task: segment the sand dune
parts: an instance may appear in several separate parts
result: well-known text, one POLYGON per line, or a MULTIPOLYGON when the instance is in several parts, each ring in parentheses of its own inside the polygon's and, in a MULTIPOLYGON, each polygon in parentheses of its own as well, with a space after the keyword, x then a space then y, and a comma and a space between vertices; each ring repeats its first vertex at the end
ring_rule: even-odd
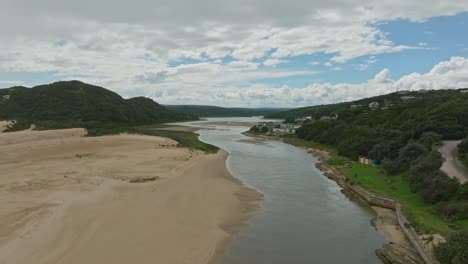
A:
POLYGON ((211 155, 176 147, 176 142, 164 138, 135 135, 126 135, 95 137, 82 137, 85 132, 82 128, 51 131, 30 131, 0 134, 0 264, 45 263, 209 263, 222 250, 223 245, 242 224, 259 196, 255 191, 243 187, 230 176, 225 166, 225 152, 211 155), (135 179, 156 177, 155 181, 143 183, 129 183, 135 179))

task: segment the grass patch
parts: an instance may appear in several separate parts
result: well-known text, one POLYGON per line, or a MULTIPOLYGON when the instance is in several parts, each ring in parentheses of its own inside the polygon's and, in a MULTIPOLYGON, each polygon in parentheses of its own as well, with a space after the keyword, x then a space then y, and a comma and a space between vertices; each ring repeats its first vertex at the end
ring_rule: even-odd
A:
POLYGON ((435 213, 435 205, 431 205, 425 204, 419 194, 411 192, 409 186, 405 180, 404 174, 393 176, 388 176, 377 167, 356 163, 354 163, 344 168, 345 173, 350 180, 360 185, 371 192, 380 195, 398 200, 402 204, 405 214, 418 230, 425 231, 433 231, 447 237, 454 230, 449 227, 449 224, 453 224, 459 229, 468 230, 468 220, 464 220, 452 222, 447 222, 439 215, 435 213))
POLYGON ((148 126, 144 129, 140 127, 141 128, 135 128, 133 132, 140 134, 156 136, 164 137, 169 138, 178 142, 181 146, 193 149, 200 150, 206 153, 218 153, 219 148, 213 145, 205 143, 199 140, 198 134, 191 132, 179 131, 161 130, 155 129, 155 127, 148 126))

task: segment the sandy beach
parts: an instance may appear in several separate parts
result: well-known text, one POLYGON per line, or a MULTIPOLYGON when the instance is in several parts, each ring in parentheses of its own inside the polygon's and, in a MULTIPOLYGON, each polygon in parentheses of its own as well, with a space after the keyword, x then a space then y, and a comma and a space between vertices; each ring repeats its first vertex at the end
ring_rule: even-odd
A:
POLYGON ((99 263, 209 263, 215 260, 232 234, 244 224, 249 212, 255 207, 255 201, 260 197, 258 193, 243 186, 229 174, 225 166, 226 152, 209 155, 176 146, 176 142, 160 137, 134 135, 125 135, 94 137, 83 137, 85 129, 67 129, 51 131, 29 131, 0 134, 0 264, 99 263), (136 180, 145 183, 130 183, 136 180))

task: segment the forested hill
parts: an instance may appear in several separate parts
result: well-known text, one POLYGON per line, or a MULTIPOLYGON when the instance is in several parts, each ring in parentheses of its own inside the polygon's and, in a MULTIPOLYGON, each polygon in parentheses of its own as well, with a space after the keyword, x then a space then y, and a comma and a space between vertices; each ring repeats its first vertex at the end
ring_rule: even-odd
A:
POLYGON ((441 135, 443 139, 461 139, 467 136, 468 128, 468 93, 463 90, 439 90, 435 91, 409 92, 394 93, 376 97, 364 99, 352 102, 302 108, 272 115, 268 117, 280 117, 292 119, 293 117, 310 116, 313 120, 305 123, 297 132, 297 136, 307 140, 311 140, 336 147, 341 154, 355 159, 358 155, 368 155, 371 150, 381 147, 386 149, 379 154, 379 158, 394 158, 393 150, 397 151, 409 141, 419 139, 424 132, 434 132, 441 135))
POLYGON ((28 88, 19 86, 6 89, 0 89, 0 120, 25 120, 46 126, 63 127, 81 125, 86 126, 92 124, 121 124, 132 125, 179 121, 197 119, 193 115, 172 111, 148 98, 141 97, 126 99, 111 91, 104 88, 77 81, 65 81, 28 88))
POLYGON ((185 113, 191 114, 202 117, 241 117, 258 116, 262 116, 269 115, 288 110, 284 108, 227 108, 215 106, 195 105, 165 105, 168 109, 185 113))

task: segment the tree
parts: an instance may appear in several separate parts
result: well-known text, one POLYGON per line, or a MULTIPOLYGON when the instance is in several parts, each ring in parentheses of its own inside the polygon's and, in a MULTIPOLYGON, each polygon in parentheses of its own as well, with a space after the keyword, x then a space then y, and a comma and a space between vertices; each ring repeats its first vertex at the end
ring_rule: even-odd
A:
POLYGON ((442 264, 464 264, 468 263, 468 231, 461 231, 459 232, 453 233, 450 237, 447 242, 439 245, 434 248, 434 252, 438 260, 442 264))
POLYGON ((442 141, 442 137, 440 134, 433 132, 424 132, 421 136, 417 142, 425 146, 426 148, 430 150, 435 146, 439 145, 442 141))
POLYGON ((398 159, 403 167, 407 167, 411 164, 415 162, 418 158, 428 153, 427 149, 424 145, 417 143, 413 141, 411 141, 402 149, 401 150, 398 159))

